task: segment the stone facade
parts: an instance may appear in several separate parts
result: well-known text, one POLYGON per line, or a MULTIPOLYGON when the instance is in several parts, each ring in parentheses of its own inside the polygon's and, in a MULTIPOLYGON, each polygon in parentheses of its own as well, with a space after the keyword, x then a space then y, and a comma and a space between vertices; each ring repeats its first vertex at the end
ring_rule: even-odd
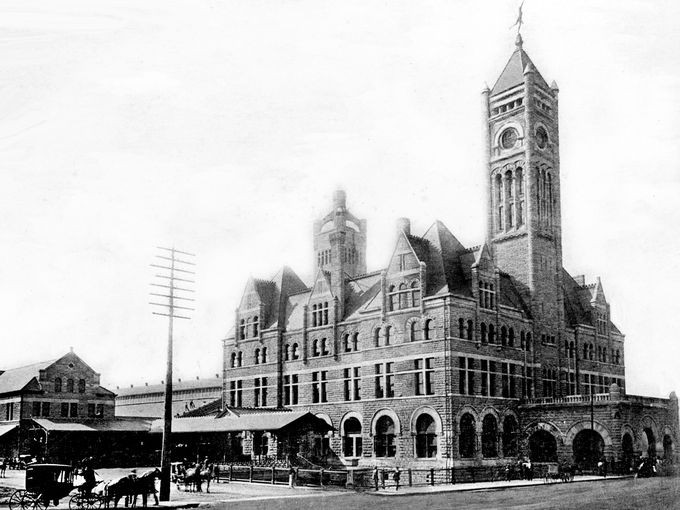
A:
MULTIPOLYGON (((314 225, 316 276, 309 287, 287 266, 269 280, 250 279, 235 315, 235 327, 224 341, 223 404, 228 407, 279 407, 308 409, 334 426, 333 433, 294 447, 317 461, 350 465, 377 464, 422 467, 447 467, 502 464, 523 454, 537 461, 573 461, 586 465, 601 459, 630 463, 635 455, 673 456, 678 432, 677 398, 651 399, 626 395, 624 336, 611 321, 601 280, 587 285, 583 276, 571 277, 562 264, 558 105, 558 85, 548 85, 530 60, 518 36, 517 46, 493 89, 482 92, 485 124, 488 226, 484 244, 466 249, 442 223, 436 222, 422 235, 412 234, 409 219, 399 219, 393 255, 383 270, 365 273, 366 223, 349 213, 344 192, 336 193, 331 212, 314 225)), ((275 450, 279 457, 292 453, 280 447, 275 450)))

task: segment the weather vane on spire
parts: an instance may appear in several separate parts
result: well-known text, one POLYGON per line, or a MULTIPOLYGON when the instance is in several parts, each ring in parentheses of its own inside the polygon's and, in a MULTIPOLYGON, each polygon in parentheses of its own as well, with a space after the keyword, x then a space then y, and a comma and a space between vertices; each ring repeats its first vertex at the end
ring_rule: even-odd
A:
POLYGON ((523 23, 522 13, 522 9, 524 2, 524 0, 523 0, 519 7, 519 11, 517 19, 515 23, 510 27, 511 29, 517 26, 517 32, 518 36, 520 35, 521 27, 523 23))

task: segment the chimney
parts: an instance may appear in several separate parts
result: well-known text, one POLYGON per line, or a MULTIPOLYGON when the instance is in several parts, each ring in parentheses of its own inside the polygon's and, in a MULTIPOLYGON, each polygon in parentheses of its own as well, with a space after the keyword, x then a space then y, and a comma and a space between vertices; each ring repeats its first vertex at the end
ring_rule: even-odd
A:
POLYGON ((578 285, 582 286, 585 285, 585 275, 578 275, 574 277, 574 279, 578 285))
POLYGON ((402 218, 404 217, 397 219, 397 225, 398 233, 403 232, 407 235, 411 235, 411 229, 410 220, 407 218, 402 218))
POLYGON ((145 382, 145 386, 148 386, 148 382, 145 382))
POLYGON ((200 380, 199 376, 196 376, 196 380, 200 380))

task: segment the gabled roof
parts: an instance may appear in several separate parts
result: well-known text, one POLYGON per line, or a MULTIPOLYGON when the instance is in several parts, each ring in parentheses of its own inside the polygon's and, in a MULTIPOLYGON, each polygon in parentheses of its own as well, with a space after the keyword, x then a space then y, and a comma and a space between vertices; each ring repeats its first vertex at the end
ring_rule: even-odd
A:
POLYGON ((521 40, 519 38, 517 46, 491 91, 492 96, 515 87, 524 83, 524 72, 527 67, 533 68, 535 75, 535 82, 541 87, 550 90, 546 82, 536 68, 531 60, 522 47, 521 40))
POLYGON ((44 370, 59 360, 55 359, 53 360, 45 361, 25 366, 7 370, 0 374, 0 394, 20 392, 25 389, 33 389, 40 390, 38 379, 40 370, 44 370), (29 388, 29 385, 34 387, 29 388))
MULTIPOLYGON (((604 294, 602 288, 601 282, 598 277, 597 283, 585 285, 581 285, 563 268, 563 289, 565 316, 567 323, 573 326, 578 325, 596 326, 596 314, 592 304, 598 299, 604 300, 604 294)), ((620 334, 620 331, 614 323, 609 320, 609 326, 611 331, 620 334)))
POLYGON ((74 422, 68 421, 54 421, 47 419, 39 418, 35 418, 31 420, 45 430, 59 432, 148 432, 151 427, 151 420, 135 418, 120 418, 74 422))

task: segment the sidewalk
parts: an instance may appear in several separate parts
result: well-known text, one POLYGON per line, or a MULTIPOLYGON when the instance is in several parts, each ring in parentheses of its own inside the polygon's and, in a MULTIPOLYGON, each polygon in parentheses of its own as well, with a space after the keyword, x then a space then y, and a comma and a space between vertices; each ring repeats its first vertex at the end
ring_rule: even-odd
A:
MULTIPOLYGON (((483 482, 452 484, 443 484, 431 486, 401 486, 397 492, 393 486, 377 491, 372 489, 364 491, 370 495, 388 497, 408 495, 429 494, 452 492, 499 490, 524 487, 549 485, 564 482, 558 481, 552 481, 547 483, 541 478, 530 481, 522 480, 483 482)), ((630 478, 630 475, 623 476, 615 475, 606 477, 591 475, 574 476, 573 483, 598 481, 607 480, 617 480, 630 478)))

